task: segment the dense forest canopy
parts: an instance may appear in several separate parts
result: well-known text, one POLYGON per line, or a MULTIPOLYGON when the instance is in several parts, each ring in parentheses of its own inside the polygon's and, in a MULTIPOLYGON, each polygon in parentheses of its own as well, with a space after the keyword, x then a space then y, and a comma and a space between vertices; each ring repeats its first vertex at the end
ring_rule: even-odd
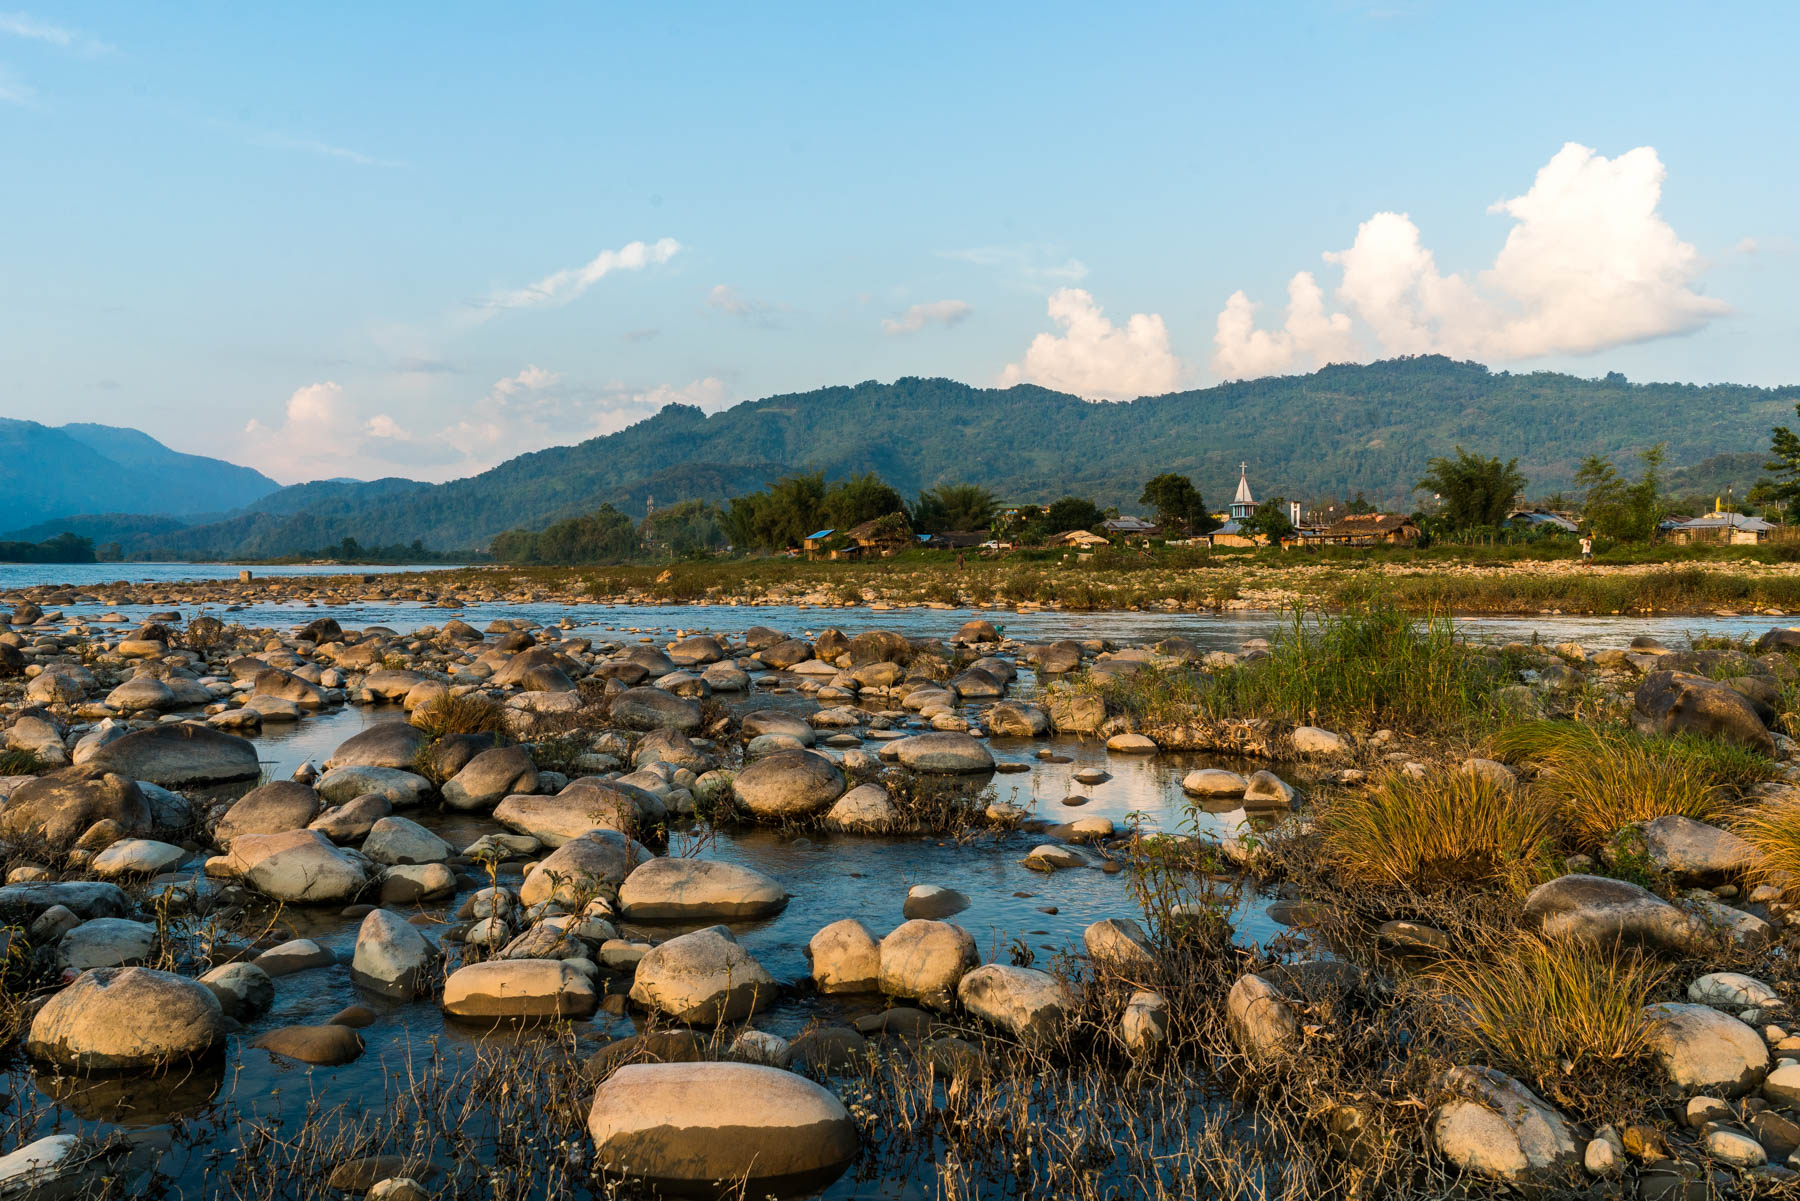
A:
POLYGON ((124 539, 128 551, 192 555, 275 555, 356 538, 366 545, 423 543, 436 550, 483 548, 508 529, 537 530, 611 506, 632 518, 688 500, 727 502, 790 476, 820 473, 828 483, 873 474, 904 497, 962 485, 978 487, 1000 504, 1047 503, 1069 494, 1135 513, 1146 481, 1166 472, 1188 477, 1215 506, 1232 493, 1243 460, 1259 496, 1307 497, 1363 495, 1381 508, 1412 508, 1412 486, 1458 444, 1512 462, 1538 493, 1569 487, 1590 455, 1631 467, 1641 451, 1668 442, 1667 484, 1701 493, 1734 484, 1741 495, 1758 473, 1771 426, 1791 416, 1800 388, 1630 383, 1617 374, 1590 380, 1553 372, 1509 373, 1431 355, 1240 382, 1123 403, 1094 403, 1034 386, 986 390, 942 379, 907 378, 766 398, 710 415, 678 404, 616 434, 524 455, 480 475, 436 486, 400 480, 314 484, 273 494, 227 520, 124 539))

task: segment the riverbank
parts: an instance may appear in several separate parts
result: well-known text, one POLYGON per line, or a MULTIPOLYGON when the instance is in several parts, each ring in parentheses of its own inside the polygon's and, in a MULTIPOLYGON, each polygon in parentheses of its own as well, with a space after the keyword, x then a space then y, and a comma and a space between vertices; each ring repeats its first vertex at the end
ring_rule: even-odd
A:
POLYGON ((60 605, 138 606, 399 603, 455 609, 497 604, 714 605, 963 609, 1072 612, 1231 613, 1293 609, 1337 610, 1371 598, 1400 611, 1478 616, 1531 615, 1783 615, 1800 610, 1800 563, 1712 557, 1632 563, 1383 557, 1292 558, 1266 551, 1255 555, 1191 555, 1174 562, 1119 553, 1061 559, 900 559, 857 563, 762 559, 593 568, 495 566, 328 574, 176 579, 166 564, 156 579, 61 580, 48 568, 38 580, 0 580, 0 601, 60 605))

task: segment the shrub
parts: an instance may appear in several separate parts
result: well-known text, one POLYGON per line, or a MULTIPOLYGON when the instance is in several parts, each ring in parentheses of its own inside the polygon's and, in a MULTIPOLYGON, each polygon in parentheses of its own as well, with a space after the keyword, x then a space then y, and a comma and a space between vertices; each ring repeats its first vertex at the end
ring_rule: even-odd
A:
POLYGON ((457 695, 445 693, 414 709, 410 719, 412 724, 423 730, 434 739, 457 734, 502 733, 504 729, 504 710, 497 702, 479 692, 457 695))
POLYGON ((1343 882, 1431 889, 1454 885, 1498 885, 1520 893, 1549 874, 1553 859, 1552 814, 1534 794, 1472 773, 1439 770, 1417 777, 1398 772, 1387 774, 1366 791, 1336 795, 1322 803, 1313 824, 1320 837, 1321 855, 1343 882))
POLYGON ((1800 798, 1790 796, 1766 801, 1752 808, 1735 823, 1736 832, 1756 849, 1759 858, 1753 874, 1763 879, 1780 873, 1800 874, 1800 798))
POLYGON ((1580 848, 1593 852, 1610 843, 1621 828, 1637 822, 1675 814, 1706 822, 1715 820, 1731 805, 1738 792, 1773 775, 1776 766, 1765 757, 1744 748, 1697 737, 1647 737, 1633 731, 1554 721, 1525 722, 1502 731, 1489 742, 1493 753, 1508 760, 1533 762, 1541 769, 1534 788, 1555 806, 1564 832, 1580 848))
POLYGON ((1478 957, 1452 960, 1427 974, 1428 987, 1449 1004, 1448 1026, 1452 1039, 1531 1082, 1541 1093, 1563 1105, 1581 1105, 1580 1089, 1596 1089, 1596 1074, 1618 1078, 1643 1067, 1649 1053, 1645 1040, 1649 1024, 1643 1010, 1668 973, 1635 950, 1522 934, 1478 957))

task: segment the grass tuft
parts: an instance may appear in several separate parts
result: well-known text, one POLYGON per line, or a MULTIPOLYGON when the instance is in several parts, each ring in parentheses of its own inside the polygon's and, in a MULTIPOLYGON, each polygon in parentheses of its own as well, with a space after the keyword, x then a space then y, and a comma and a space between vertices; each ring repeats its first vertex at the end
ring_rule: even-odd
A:
POLYGON ((1385 775, 1366 791, 1340 794, 1323 801, 1314 821, 1324 859, 1343 882, 1429 890, 1454 886, 1501 886, 1519 893, 1548 876, 1554 861, 1552 812, 1531 792, 1470 773, 1439 770, 1417 777, 1398 772, 1385 775))
POLYGON ((46 766, 35 752, 24 748, 0 749, 0 776, 16 776, 41 774, 46 770, 46 766))
POLYGON ((411 723, 435 739, 451 735, 489 733, 500 734, 504 732, 504 709, 492 699, 480 693, 457 695, 447 693, 436 697, 415 709, 410 717, 411 723))
POLYGON ((1775 763, 1751 750, 1707 739, 1651 737, 1622 729, 1608 729, 1567 722, 1541 721, 1522 723, 1503 730, 1490 741, 1491 751, 1503 759, 1534 763, 1541 769, 1534 788, 1555 806, 1562 829, 1582 850, 1597 851, 1611 843, 1619 830, 1634 823, 1674 814, 1712 823, 1723 815, 1743 790, 1774 775, 1775 763))
POLYGON ((1649 1057, 1646 1037, 1650 1023, 1643 1011, 1669 972, 1635 950, 1521 934, 1479 958, 1461 958, 1439 965, 1427 977, 1427 987, 1447 1003, 1452 1039, 1528 1081, 1556 1103, 1588 1109, 1581 1099, 1601 1093, 1618 1094, 1607 1087, 1627 1080, 1649 1057))
POLYGON ((1788 873, 1800 879, 1800 797, 1788 796, 1765 801, 1748 810, 1734 825, 1735 832, 1756 849, 1758 860, 1751 874, 1762 880, 1788 873))

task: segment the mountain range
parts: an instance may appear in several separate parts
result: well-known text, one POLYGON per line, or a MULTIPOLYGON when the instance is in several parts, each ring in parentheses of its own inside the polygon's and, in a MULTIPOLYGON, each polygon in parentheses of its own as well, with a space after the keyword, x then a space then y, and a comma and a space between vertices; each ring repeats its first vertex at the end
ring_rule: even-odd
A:
POLYGON ((1070 493, 1135 512, 1142 481, 1167 470, 1189 475, 1215 508, 1229 496, 1244 462, 1257 495, 1308 500, 1363 492, 1372 503, 1412 508, 1411 488, 1431 458, 1461 447, 1518 461, 1533 496, 1568 487, 1582 458, 1599 453, 1635 475, 1631 455, 1665 442, 1673 487, 1700 492, 1746 487, 1759 474, 1770 427, 1793 419, 1800 387, 1631 383, 1615 372, 1597 380, 1550 372, 1510 373, 1434 355, 1240 382, 1120 403, 1097 403, 1031 385, 989 390, 942 379, 905 378, 770 397, 711 414, 676 404, 618 433, 522 455, 472 477, 435 485, 400 479, 323 481, 279 489, 257 472, 167 450, 146 435, 103 427, 0 423, 0 437, 15 427, 32 432, 37 470, 0 460, 0 499, 25 491, 45 469, 50 438, 59 435, 84 458, 51 473, 57 487, 38 490, 34 532, 83 526, 46 519, 64 513, 159 514, 182 519, 178 528, 79 519, 133 553, 191 557, 272 556, 326 547, 352 536, 365 546, 421 544, 433 550, 476 550, 508 528, 534 528, 610 503, 632 514, 687 499, 723 500, 798 470, 821 470, 831 477, 874 471, 906 494, 948 483, 979 483, 1010 502, 1043 502, 1070 493), (175 460, 188 464, 185 491, 150 473, 175 460), (136 475, 117 479, 83 465, 107 454, 136 475))

